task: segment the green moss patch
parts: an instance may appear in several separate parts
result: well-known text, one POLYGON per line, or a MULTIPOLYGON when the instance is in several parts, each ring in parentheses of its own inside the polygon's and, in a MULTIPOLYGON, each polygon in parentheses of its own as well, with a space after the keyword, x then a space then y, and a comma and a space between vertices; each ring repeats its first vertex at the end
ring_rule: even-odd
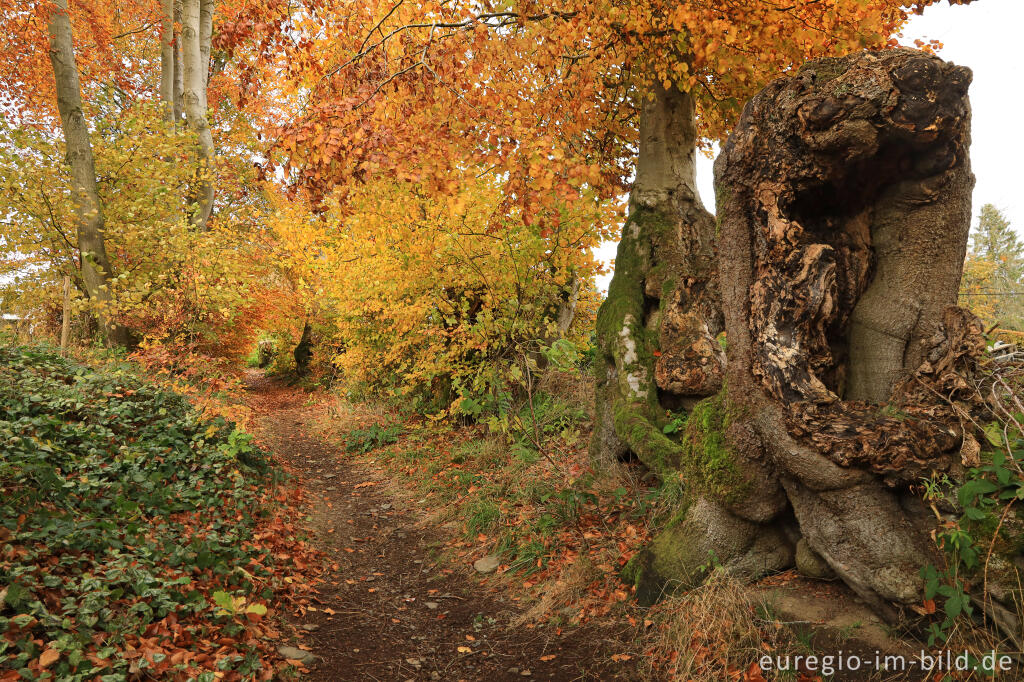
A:
POLYGON ((719 393, 700 402, 694 407, 688 417, 681 436, 681 465, 687 485, 692 489, 697 489, 723 502, 734 502, 749 490, 749 485, 737 468, 735 456, 728 444, 727 431, 733 416, 733 412, 724 388, 719 393))

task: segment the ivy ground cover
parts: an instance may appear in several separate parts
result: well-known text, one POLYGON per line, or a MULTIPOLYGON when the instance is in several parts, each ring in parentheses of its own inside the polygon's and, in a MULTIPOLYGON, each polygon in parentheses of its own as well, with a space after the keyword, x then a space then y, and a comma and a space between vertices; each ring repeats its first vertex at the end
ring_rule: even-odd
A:
POLYGON ((279 503, 289 497, 266 458, 247 435, 222 419, 205 419, 181 396, 141 380, 128 365, 86 366, 44 347, 0 345, 0 679, 117 680, 139 679, 226 680, 272 678, 267 639, 276 634, 266 616, 276 602, 304 588, 305 546, 296 540, 279 503))

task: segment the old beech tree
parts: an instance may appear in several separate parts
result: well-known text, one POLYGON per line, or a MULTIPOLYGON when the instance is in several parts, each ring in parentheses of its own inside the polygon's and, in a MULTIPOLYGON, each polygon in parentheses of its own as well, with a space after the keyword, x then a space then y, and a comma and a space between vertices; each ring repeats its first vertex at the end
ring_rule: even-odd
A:
POLYGON ((711 554, 728 569, 750 577, 785 568, 816 554, 878 612, 895 615, 890 605, 922 600, 921 566, 936 561, 928 534, 935 517, 907 488, 929 472, 954 470, 979 451, 952 402, 968 394, 966 382, 982 342, 977 318, 952 306, 956 302, 970 222, 969 71, 914 50, 889 50, 810 62, 793 75, 773 82, 750 102, 715 165, 719 210, 718 257, 722 310, 728 342, 724 389, 695 407, 681 447, 661 449, 662 466, 695 472, 687 481, 693 494, 690 504, 631 568, 643 595, 660 591, 667 580, 698 581, 711 554))

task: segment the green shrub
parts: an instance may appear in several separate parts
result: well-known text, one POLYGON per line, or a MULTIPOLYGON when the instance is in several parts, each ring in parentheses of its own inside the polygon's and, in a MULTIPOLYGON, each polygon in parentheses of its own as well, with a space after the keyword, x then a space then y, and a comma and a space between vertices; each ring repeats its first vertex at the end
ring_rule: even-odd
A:
MULTIPOLYGON (((6 609, 0 608, 0 670, 17 670, 30 675, 28 665, 47 647, 60 651, 60 657, 48 671, 58 680, 127 679, 129 663, 119 654, 130 637, 143 635, 151 624, 173 613, 182 624, 193 618, 205 632, 221 621, 207 592, 212 588, 250 595, 273 574, 273 557, 255 544, 253 534, 269 463, 247 435, 222 419, 203 420, 183 397, 141 381, 124 366, 98 370, 73 362, 44 347, 0 346, 0 587, 6 609), (106 659, 108 666, 99 669, 87 656, 106 659)), ((248 676, 259 664, 258 654, 246 644, 246 655, 225 661, 227 668, 248 676)))
POLYGON ((386 426, 374 425, 366 429, 356 429, 347 433, 344 439, 346 451, 364 454, 384 446, 396 443, 403 430, 398 425, 386 426))

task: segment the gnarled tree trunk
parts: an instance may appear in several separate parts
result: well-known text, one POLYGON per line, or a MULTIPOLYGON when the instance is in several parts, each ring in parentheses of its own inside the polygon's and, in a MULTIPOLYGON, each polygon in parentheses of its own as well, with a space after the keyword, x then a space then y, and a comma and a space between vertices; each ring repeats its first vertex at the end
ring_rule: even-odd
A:
POLYGON ((598 465, 608 465, 632 453, 657 472, 676 466, 680 449, 662 433, 667 411, 680 409, 700 398, 719 391, 724 357, 715 337, 724 327, 719 309, 714 257, 714 219, 702 206, 696 187, 696 126, 693 101, 690 94, 657 86, 641 107, 639 156, 629 212, 618 248, 614 275, 597 320, 598 345, 595 430, 590 454, 598 465))
POLYGON ((104 215, 97 187, 94 162, 88 127, 82 107, 80 83, 73 46, 72 28, 68 14, 67 0, 55 0, 55 8, 51 16, 49 26, 51 64, 54 72, 58 105, 66 147, 66 156, 71 172, 71 196, 74 207, 78 247, 83 278, 89 296, 95 303, 106 342, 110 345, 130 345, 131 339, 127 329, 113 321, 111 308, 112 296, 109 287, 112 280, 112 270, 104 242, 104 215))
POLYGON ((815 554, 880 614, 895 617, 899 605, 922 600, 921 566, 938 561, 928 534, 935 519, 907 489, 930 472, 957 469, 963 453, 978 452, 953 406, 983 344, 977 319, 955 305, 969 229, 972 177, 968 158, 970 111, 966 96, 971 72, 918 51, 903 49, 809 62, 793 76, 774 81, 750 102, 715 165, 720 227, 718 259, 728 343, 727 389, 718 401, 719 416, 693 433, 698 460, 716 455, 719 467, 688 483, 694 501, 633 565, 634 577, 643 594, 654 594, 669 581, 697 582, 712 561, 745 576, 791 565, 798 541, 804 556, 815 554), (709 423, 724 436, 710 448, 709 423))

